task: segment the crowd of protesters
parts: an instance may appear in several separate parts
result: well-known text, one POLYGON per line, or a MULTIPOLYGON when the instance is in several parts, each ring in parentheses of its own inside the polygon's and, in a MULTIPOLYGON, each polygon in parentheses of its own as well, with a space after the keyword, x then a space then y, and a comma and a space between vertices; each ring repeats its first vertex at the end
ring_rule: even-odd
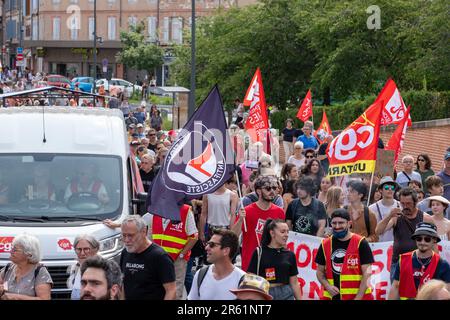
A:
MULTIPOLYGON (((431 161, 427 154, 407 155, 401 159, 402 172, 375 179, 374 185, 364 175, 353 175, 341 180, 327 177, 328 161, 323 145, 331 141, 332 135, 325 137, 325 143, 321 145, 313 134, 312 122, 307 121, 301 130, 293 128, 291 120, 287 119, 282 138, 286 161, 280 171, 276 172, 277 159, 257 143, 246 147, 240 135, 242 118, 240 102, 236 100, 238 121, 230 129, 232 146, 237 156, 236 174, 215 192, 185 203, 180 210, 181 221, 177 224, 155 215, 131 216, 120 223, 108 220, 103 222, 110 228, 120 228, 124 246, 119 265, 98 256, 98 241, 87 235, 78 236, 73 246, 79 261, 71 268, 68 285, 72 292, 72 299, 154 299, 223 300, 236 298, 259 299, 300 300, 302 295, 297 279, 298 272, 295 255, 286 246, 290 231, 323 238, 315 259, 317 266, 317 278, 324 288, 324 299, 342 300, 353 299, 372 299, 371 289, 367 284, 370 277, 370 267, 374 260, 369 242, 393 241, 393 253, 390 271, 392 287, 389 299, 411 299, 428 296, 448 299, 448 284, 450 280, 450 264, 438 255, 436 243, 450 238, 449 206, 450 202, 450 148, 443 151, 442 170, 436 174, 431 169, 431 161), (426 282, 431 279, 440 280, 429 290, 426 282)), ((163 131, 160 112, 154 105, 147 114, 145 102, 134 111, 125 104, 120 107, 124 114, 130 149, 138 164, 145 191, 149 190, 177 134, 177 130, 163 131)), ((44 266, 39 265, 40 249, 37 239, 24 234, 15 238, 11 255, 11 263, 0 272, 0 299, 49 299, 52 281, 44 266)))

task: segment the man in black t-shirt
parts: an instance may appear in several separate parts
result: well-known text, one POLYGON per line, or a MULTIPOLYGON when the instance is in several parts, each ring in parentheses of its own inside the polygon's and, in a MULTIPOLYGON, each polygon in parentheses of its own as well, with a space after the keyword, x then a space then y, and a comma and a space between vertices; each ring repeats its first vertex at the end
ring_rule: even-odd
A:
POLYGON ((327 174, 329 165, 328 155, 326 153, 329 143, 333 140, 333 136, 331 135, 327 135, 325 139, 325 142, 321 144, 318 151, 317 158, 321 163, 321 165, 325 173, 326 174, 327 174))
POLYGON ((315 192, 315 185, 313 179, 308 177, 306 177, 299 180, 296 184, 297 193, 299 198, 292 201, 289 205, 286 212, 286 221, 290 230, 300 233, 322 237, 324 234, 327 216, 323 203, 314 198, 315 192))
POLYGON ((352 254, 346 255, 351 241, 359 240, 361 236, 354 234, 350 232, 351 219, 349 213, 344 209, 337 209, 332 214, 331 219, 331 223, 333 234, 331 238, 331 255, 328 251, 330 248, 329 242, 330 238, 323 240, 318 250, 315 260, 317 267, 317 280, 324 286, 325 290, 332 298, 332 300, 341 300, 343 295, 345 300, 353 295, 340 289, 341 280, 341 274, 343 269, 360 268, 360 275, 363 277, 358 281, 360 282, 352 285, 359 290, 353 298, 355 300, 368 299, 370 296, 370 290, 367 285, 370 277, 370 266, 374 261, 373 255, 371 249, 367 240, 363 239, 359 242, 358 251, 358 255, 352 254), (330 284, 327 278, 327 266, 331 264, 331 268, 333 279, 333 284, 330 284), (331 259, 331 261, 327 265, 327 259, 331 259), (366 285, 361 287, 362 283, 366 285))
POLYGON ((125 300, 174 300, 176 296, 175 270, 173 262, 167 253, 162 248, 150 241, 147 237, 147 226, 144 220, 138 215, 130 215, 123 220, 121 227, 122 237, 125 248, 122 252, 120 260, 121 269, 124 276, 123 282, 125 295, 125 300))
POLYGON ((148 154, 146 154, 141 157, 141 165, 140 170, 139 170, 144 189, 145 192, 148 192, 150 186, 153 180, 156 176, 159 170, 158 169, 154 167, 155 161, 154 157, 148 154))

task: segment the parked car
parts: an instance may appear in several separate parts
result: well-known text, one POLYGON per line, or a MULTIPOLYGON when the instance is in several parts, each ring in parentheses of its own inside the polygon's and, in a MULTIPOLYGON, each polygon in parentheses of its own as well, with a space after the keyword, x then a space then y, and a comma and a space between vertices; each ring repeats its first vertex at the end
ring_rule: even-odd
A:
POLYGON ((107 79, 101 79, 97 80, 96 85, 96 87, 97 93, 100 86, 103 85, 106 91, 110 92, 112 87, 118 87, 123 93, 126 89, 128 96, 132 95, 133 91, 142 91, 142 86, 136 85, 128 81, 121 79, 116 78, 112 78, 112 79, 108 81, 107 79))
POLYGON ((46 81, 49 86, 56 86, 65 88, 69 88, 71 87, 71 83, 69 79, 63 76, 59 75, 48 75, 46 81))
POLYGON ((82 91, 91 93, 95 82, 93 77, 76 77, 72 79, 71 84, 71 89, 73 90, 75 89, 75 85, 78 84, 79 89, 82 91))

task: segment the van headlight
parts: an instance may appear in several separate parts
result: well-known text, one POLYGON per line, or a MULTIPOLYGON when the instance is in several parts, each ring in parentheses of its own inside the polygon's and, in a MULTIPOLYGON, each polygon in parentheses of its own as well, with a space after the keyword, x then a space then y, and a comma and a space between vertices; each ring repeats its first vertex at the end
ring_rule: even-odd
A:
POLYGON ((100 246, 99 253, 102 255, 110 254, 111 253, 116 252, 123 249, 123 243, 121 239, 121 235, 119 233, 118 235, 108 238, 105 239, 100 241, 100 246))

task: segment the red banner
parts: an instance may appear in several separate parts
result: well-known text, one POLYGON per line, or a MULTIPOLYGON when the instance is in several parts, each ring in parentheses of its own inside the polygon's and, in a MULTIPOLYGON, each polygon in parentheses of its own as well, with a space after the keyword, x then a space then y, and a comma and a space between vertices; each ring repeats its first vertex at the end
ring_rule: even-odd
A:
MULTIPOLYGON (((383 111, 382 114, 381 125, 383 126, 391 124, 397 124, 401 122, 405 116, 406 108, 405 104, 395 83, 392 79, 388 79, 385 85, 375 101, 376 102, 385 101, 382 104, 383 111)), ((408 126, 412 125, 410 117, 408 121, 408 126)))
POLYGON ((309 89, 300 107, 299 108, 297 115, 297 118, 304 122, 305 122, 313 115, 312 106, 311 92, 309 89))
POLYGON ((250 109, 248 117, 245 123, 245 127, 253 142, 262 141, 266 140, 267 129, 269 128, 267 114, 266 104, 261 74, 259 67, 258 67, 254 75, 251 83, 247 91, 243 104, 246 106, 250 106, 250 109))
POLYGON ((323 114, 322 121, 318 128, 314 133, 314 135, 318 140, 321 145, 324 142, 327 135, 331 135, 332 133, 325 111, 323 109, 323 114))
POLYGON ((328 176, 340 176, 355 173, 372 173, 375 168, 380 127, 382 107, 380 102, 376 102, 369 107, 363 114, 337 136, 329 145, 327 150, 330 166, 329 164, 328 176))
POLYGON ((396 129, 390 139, 385 148, 387 150, 392 150, 395 152, 394 165, 396 164, 400 153, 403 147, 403 143, 405 138, 407 127, 408 119, 410 115, 410 106, 409 106, 402 121, 399 123, 396 129))

